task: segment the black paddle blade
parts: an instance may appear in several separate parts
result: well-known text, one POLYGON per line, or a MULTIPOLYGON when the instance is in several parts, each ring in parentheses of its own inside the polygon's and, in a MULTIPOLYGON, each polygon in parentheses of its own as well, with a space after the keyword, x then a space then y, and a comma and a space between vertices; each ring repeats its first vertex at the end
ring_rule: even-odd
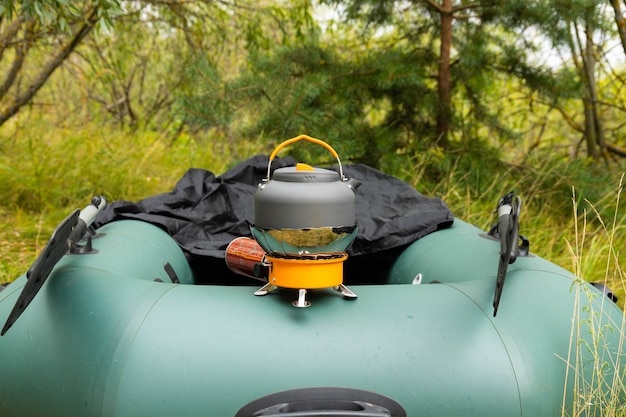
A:
POLYGON ((43 285, 48 277, 51 271, 57 263, 69 250, 69 239, 72 231, 78 222, 80 210, 77 209, 72 213, 58 225, 44 249, 35 261, 27 273, 27 281, 20 294, 0 334, 1 337, 9 330, 31 302, 43 285))
POLYGON ((496 317, 499 305, 502 292, 507 269, 509 264, 507 260, 501 258, 499 263, 498 270, 496 285, 495 293, 493 303, 494 310, 493 317, 496 317))
POLYGON ((501 246, 498 268, 497 275, 496 285, 493 303, 494 311, 493 316, 496 317, 507 271, 511 255, 509 243, 511 229, 510 225, 511 215, 500 216, 498 224, 501 246))
POLYGON ((493 316, 496 317, 509 264, 513 263, 516 259, 519 251, 519 215, 521 207, 521 199, 517 197, 511 192, 504 197, 500 202, 511 206, 510 213, 500 216, 498 222, 498 228, 501 247, 498 268, 496 285, 493 303, 494 311, 493 316))

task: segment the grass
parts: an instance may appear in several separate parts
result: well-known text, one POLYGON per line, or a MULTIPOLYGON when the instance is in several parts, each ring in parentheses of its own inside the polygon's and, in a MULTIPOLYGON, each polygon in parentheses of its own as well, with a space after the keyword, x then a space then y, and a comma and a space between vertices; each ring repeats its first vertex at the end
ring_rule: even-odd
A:
POLYGON ((35 258, 37 253, 42 249, 47 237, 41 235, 44 228, 43 219, 46 215, 42 213, 38 218, 19 210, 7 211, 0 208, 0 246, 2 249, 0 267, 0 284, 7 282, 16 277, 25 271, 35 258))
POLYGON ((573 387, 572 392, 565 391, 563 397, 563 409, 572 409, 570 416, 626 417, 626 382, 623 374, 615 371, 623 368, 626 355, 626 316, 622 314, 621 319, 611 320, 601 312, 605 303, 612 302, 605 297, 598 301, 598 292, 592 292, 588 285, 582 285, 587 274, 603 264, 604 277, 603 284, 621 284, 620 291, 624 293, 625 272, 620 263, 620 247, 616 245, 616 238, 623 229, 619 214, 619 208, 624 176, 622 175, 617 193, 614 214, 610 223, 606 223, 594 205, 589 205, 591 212, 583 211, 583 216, 577 216, 577 196, 573 192, 574 220, 575 232, 573 241, 568 242, 574 272, 579 278, 575 283, 576 303, 572 317, 569 356, 563 359, 567 365, 566 382, 569 378, 573 387), (601 226, 600 233, 593 233, 594 244, 586 246, 588 218, 596 220, 601 226))

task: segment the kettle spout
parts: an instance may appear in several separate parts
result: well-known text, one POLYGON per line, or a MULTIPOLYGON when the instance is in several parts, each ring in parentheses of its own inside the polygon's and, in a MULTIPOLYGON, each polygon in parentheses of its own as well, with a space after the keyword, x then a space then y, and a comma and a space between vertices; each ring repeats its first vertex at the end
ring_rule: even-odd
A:
POLYGON ((362 184, 361 182, 355 179, 351 178, 345 181, 348 186, 354 191, 362 184))

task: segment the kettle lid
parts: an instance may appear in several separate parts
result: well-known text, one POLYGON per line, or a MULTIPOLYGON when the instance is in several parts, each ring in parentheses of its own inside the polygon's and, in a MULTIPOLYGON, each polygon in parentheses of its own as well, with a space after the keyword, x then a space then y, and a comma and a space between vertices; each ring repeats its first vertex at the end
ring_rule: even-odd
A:
POLYGON ((305 183, 322 183, 340 181, 340 174, 331 170, 313 167, 306 164, 298 163, 296 166, 280 168, 274 171, 272 176, 272 180, 288 182, 305 183))

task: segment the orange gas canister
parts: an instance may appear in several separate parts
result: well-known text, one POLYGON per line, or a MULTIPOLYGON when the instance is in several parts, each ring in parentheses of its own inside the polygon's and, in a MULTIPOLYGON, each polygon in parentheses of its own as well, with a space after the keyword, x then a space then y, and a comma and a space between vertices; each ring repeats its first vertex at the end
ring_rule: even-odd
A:
POLYGON ((247 237, 239 237, 230 242, 226 249, 225 258, 226 263, 230 270, 236 273, 265 281, 267 278, 267 266, 264 265, 265 251, 257 242, 255 239, 247 237))

